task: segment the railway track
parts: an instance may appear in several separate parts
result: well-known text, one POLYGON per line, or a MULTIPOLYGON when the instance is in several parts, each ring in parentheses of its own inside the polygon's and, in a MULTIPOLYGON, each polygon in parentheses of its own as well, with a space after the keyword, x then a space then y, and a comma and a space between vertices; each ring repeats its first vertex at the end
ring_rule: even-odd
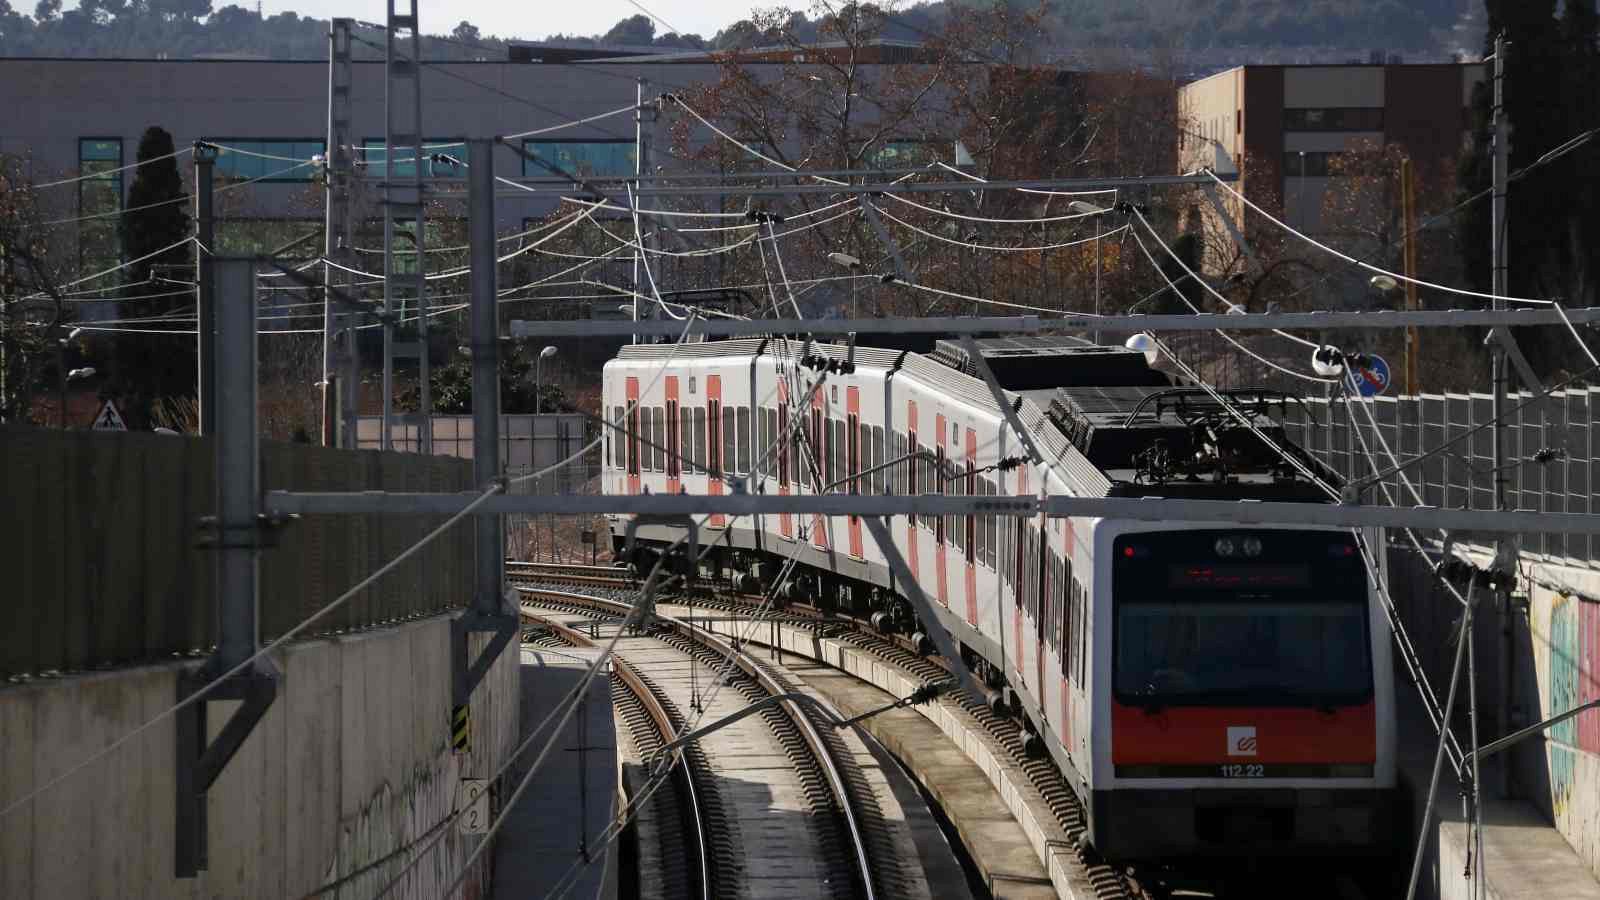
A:
MULTIPOLYGON (((651 886, 658 896, 808 896, 838 898, 927 897, 927 885, 907 869, 874 793, 835 730, 806 705, 783 702, 686 745, 678 782, 667 801, 656 791, 642 815, 656 823, 677 821, 682 828, 652 828, 658 838, 675 829, 685 836, 674 846, 661 845, 651 859, 671 864, 672 886, 651 886)), ((701 725, 766 698, 797 690, 781 671, 732 648, 724 639, 670 617, 661 617, 647 629, 618 641, 614 700, 641 757, 647 759, 698 720, 701 725), (730 652, 734 660, 724 679, 715 678, 730 652)), ((604 643, 620 628, 630 605, 614 598, 523 586, 524 603, 536 607, 534 637, 576 643, 604 643)), ((577 572, 554 572, 564 582, 577 572)))

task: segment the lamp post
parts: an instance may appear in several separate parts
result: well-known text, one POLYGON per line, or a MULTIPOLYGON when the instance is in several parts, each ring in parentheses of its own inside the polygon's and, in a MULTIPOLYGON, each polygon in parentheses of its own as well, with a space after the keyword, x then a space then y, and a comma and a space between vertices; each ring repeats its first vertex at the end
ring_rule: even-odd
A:
POLYGON ((558 352, 556 346, 548 345, 542 348, 535 361, 535 374, 534 385, 535 389, 534 406, 534 415, 540 414, 542 375, 542 359, 555 356, 558 352))
MULTIPOLYGON (((1099 316, 1101 308, 1102 236, 1103 230, 1101 217, 1112 210, 1082 201, 1071 201, 1068 207, 1075 212, 1095 217, 1095 252, 1094 313, 1099 316)), ((1100 338, 1099 330, 1094 330, 1091 338, 1097 345, 1100 338)))
POLYGON ((66 351, 71 343, 81 335, 82 328, 73 328, 66 336, 57 340, 58 400, 59 430, 65 430, 67 417, 67 382, 74 377, 86 377, 93 374, 93 369, 77 369, 69 373, 65 365, 66 351))
MULTIPOLYGON (((835 264, 855 272, 859 271, 862 266, 860 259, 851 255, 840 252, 832 252, 828 254, 828 259, 835 264)), ((858 279, 852 278, 852 318, 859 318, 859 311, 857 295, 858 279)))

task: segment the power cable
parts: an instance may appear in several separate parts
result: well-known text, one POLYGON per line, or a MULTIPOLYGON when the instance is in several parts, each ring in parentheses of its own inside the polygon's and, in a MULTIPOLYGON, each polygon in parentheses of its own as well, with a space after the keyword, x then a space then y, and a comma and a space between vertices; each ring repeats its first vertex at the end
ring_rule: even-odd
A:
MULTIPOLYGON (((1026 252, 1059 249, 1082 245, 1115 235, 1125 230, 1130 226, 1125 225, 1103 235, 1050 244, 1010 246, 979 244, 950 238, 920 228, 895 216, 876 204, 871 204, 876 211, 888 219, 925 237, 945 243, 970 249, 1001 252, 1026 252)), ((870 204, 870 200, 863 198, 862 202, 870 204)))
POLYGON ((147 160, 141 161, 115 168, 44 183, 31 186, 35 189, 41 189, 80 182, 109 176, 193 152, 193 146, 178 149, 171 153, 157 156, 147 160))

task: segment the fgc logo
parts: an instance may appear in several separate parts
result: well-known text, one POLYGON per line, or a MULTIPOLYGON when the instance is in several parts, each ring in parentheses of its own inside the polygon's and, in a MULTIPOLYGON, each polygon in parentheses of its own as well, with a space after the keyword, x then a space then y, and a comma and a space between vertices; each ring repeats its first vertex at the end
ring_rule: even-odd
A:
POLYGON ((1257 756, 1258 744, 1255 726, 1228 726, 1227 731, 1228 756, 1239 756, 1252 757, 1257 756))

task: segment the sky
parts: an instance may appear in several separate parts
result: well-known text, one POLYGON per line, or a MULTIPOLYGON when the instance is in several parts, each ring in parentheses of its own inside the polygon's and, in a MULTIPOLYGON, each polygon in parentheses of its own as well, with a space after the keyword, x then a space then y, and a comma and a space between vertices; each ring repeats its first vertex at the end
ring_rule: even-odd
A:
MULTIPOLYGON (((462 20, 473 23, 483 34, 536 40, 555 33, 584 35, 603 34, 619 21, 642 11, 625 0, 585 0, 581 2, 550 2, 546 0, 454 0, 448 3, 433 3, 417 0, 423 33, 448 33, 462 20)), ((754 5, 774 5, 772 0, 644 0, 645 8, 676 27, 670 30, 657 22, 657 34, 678 30, 710 37, 721 28, 748 15, 754 5)), ((267 17, 289 9, 303 16, 325 19, 340 16, 376 22, 384 22, 387 7, 384 0, 261 0, 262 11, 267 17)), ((217 8, 233 3, 248 7, 256 0, 212 0, 217 8)))

